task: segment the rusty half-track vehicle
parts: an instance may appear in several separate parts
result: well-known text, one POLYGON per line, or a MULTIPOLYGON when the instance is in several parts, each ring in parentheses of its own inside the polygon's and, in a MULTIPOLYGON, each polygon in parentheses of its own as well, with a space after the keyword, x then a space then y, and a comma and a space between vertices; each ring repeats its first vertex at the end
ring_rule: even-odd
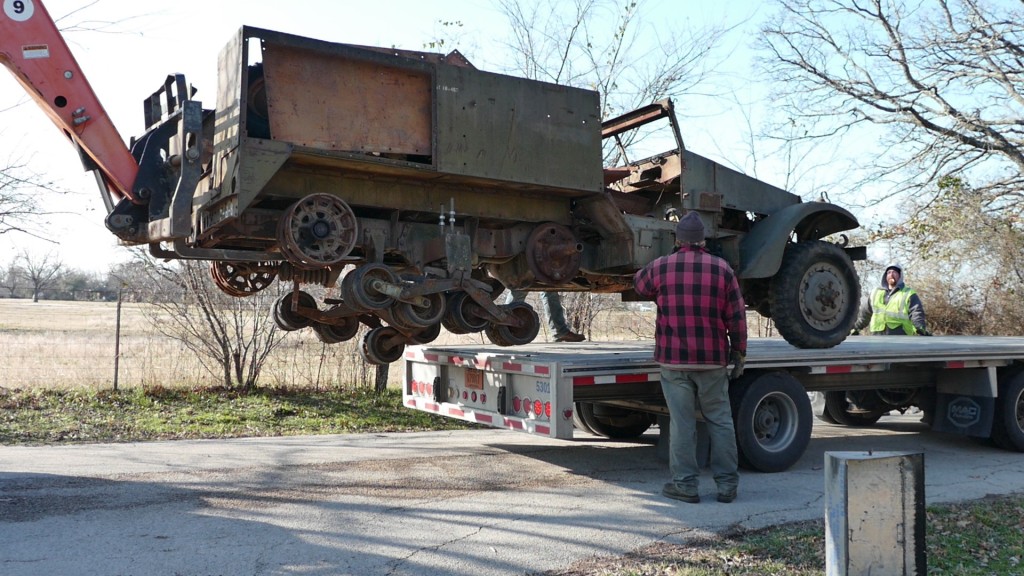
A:
POLYGON ((708 230, 708 249, 728 260, 738 274, 748 306, 773 319, 780 334, 798 347, 830 347, 844 340, 857 314, 859 283, 851 260, 864 258, 864 250, 824 240, 859 226, 853 214, 827 202, 810 202, 685 150, 670 100, 602 122, 597 92, 477 70, 456 51, 446 55, 334 43, 244 26, 220 54, 216 107, 205 109, 182 75, 171 75, 145 102, 146 132, 125 146, 38 0, 33 15, 23 19, 0 16, 0 57, 81 151, 87 168, 96 170, 108 212, 106 227, 127 245, 146 245, 156 258, 209 260, 213 280, 226 293, 243 298, 282 280, 294 288, 273 307, 274 320, 286 331, 311 327, 322 341, 334 343, 354 338, 361 324, 370 326, 359 348, 367 362, 389 363, 399 359, 406 344, 431 342, 443 327, 454 333, 485 332, 490 341, 501 346, 528 343, 538 335, 539 317, 527 303, 499 304, 495 298, 503 288, 618 293, 630 300, 634 271, 673 249, 674 219, 682 212, 698 210, 708 230), (673 148, 662 154, 607 169, 603 164, 603 143, 658 120, 671 128, 673 148), (303 285, 324 285, 331 296, 318 302, 303 285))

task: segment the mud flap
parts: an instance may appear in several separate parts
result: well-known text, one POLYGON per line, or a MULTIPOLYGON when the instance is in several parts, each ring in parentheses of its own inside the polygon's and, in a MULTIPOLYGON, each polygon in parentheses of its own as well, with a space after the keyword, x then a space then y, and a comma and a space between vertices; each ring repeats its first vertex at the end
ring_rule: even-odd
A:
POLYGON ((939 393, 937 397, 936 414, 936 419, 933 425, 933 430, 975 437, 986 438, 990 437, 992 429, 995 407, 995 398, 989 397, 946 394, 939 393))

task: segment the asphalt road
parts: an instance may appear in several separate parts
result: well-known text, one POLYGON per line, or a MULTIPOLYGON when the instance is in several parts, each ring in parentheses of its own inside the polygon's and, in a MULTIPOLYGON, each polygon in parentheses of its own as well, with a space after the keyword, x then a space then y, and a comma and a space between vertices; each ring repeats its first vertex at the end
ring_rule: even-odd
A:
POLYGON ((657 459, 652 434, 645 443, 612 443, 590 437, 568 443, 499 430, 32 447, 0 447, 0 575, 192 575, 508 575, 560 568, 585 557, 620 554, 655 541, 677 542, 734 527, 753 528, 823 516, 825 451, 924 451, 926 471, 926 497, 929 504, 1024 491, 1024 454, 1004 452, 969 439, 929 432, 911 416, 884 419, 873 429, 848 429, 817 422, 809 450, 792 469, 779 474, 743 473, 737 502, 727 505, 714 502, 714 484, 707 472, 702 480, 703 503, 694 506, 665 499, 658 492, 668 477, 667 464, 657 459))

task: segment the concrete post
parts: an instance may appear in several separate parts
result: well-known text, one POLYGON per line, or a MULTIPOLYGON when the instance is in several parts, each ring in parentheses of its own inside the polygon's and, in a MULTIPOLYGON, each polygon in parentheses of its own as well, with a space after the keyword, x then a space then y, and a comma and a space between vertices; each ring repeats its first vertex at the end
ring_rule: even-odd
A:
POLYGON ((826 576, 855 576, 875 574, 891 576, 925 575, 927 571, 925 533, 924 453, 892 452, 826 452, 825 459, 826 576))

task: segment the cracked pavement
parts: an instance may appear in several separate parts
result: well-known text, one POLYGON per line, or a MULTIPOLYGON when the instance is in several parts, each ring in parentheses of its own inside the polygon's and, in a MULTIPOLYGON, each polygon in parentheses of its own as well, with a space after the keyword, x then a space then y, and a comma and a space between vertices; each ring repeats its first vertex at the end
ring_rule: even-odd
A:
POLYGON ((274 574, 491 575, 520 574, 559 568, 589 557, 621 554, 655 542, 681 543, 698 536, 822 517, 824 497, 823 457, 826 451, 924 451, 927 503, 949 502, 1024 491, 1023 455, 1002 451, 971 439, 930 432, 910 415, 884 418, 874 428, 854 429, 815 422, 814 437, 804 457, 786 473, 766 474, 741 471, 739 498, 732 504, 717 504, 709 471, 702 478, 703 503, 693 506, 660 497, 661 486, 668 478, 667 464, 657 458, 654 431, 635 443, 610 442, 583 434, 577 441, 552 440, 499 430, 24 447, 0 447, 0 573, 7 575, 270 575, 274 574))

